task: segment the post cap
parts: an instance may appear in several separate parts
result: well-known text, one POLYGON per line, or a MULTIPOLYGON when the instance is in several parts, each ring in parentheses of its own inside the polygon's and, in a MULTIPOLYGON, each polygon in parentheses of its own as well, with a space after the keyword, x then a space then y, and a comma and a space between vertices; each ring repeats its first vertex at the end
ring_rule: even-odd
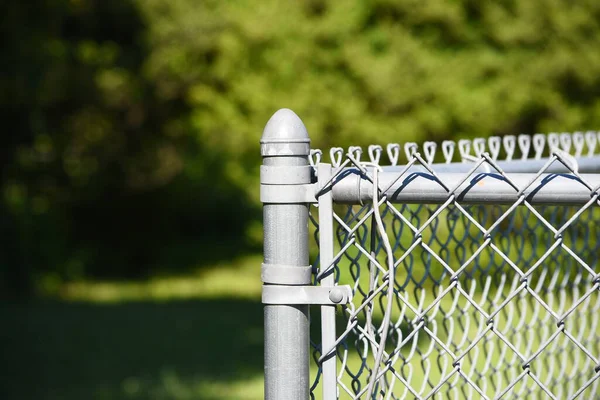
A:
POLYGON ((310 139, 305 126, 300 118, 290 109, 283 108, 279 110, 270 118, 265 127, 260 141, 261 145, 261 152, 262 156, 300 156, 304 155, 308 156, 310 152, 310 139))

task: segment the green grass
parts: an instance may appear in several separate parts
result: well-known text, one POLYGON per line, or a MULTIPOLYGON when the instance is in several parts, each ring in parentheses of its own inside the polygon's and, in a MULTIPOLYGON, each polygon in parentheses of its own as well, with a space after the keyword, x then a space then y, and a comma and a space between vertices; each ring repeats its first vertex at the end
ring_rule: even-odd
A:
POLYGON ((260 301, 260 256, 251 256, 227 265, 217 265, 194 276, 154 279, 147 282, 80 282, 62 287, 52 300, 27 304, 0 304, 0 352, 2 359, 0 370, 0 399, 10 400, 25 399, 56 400, 107 399, 261 399, 263 392, 263 313, 260 301))

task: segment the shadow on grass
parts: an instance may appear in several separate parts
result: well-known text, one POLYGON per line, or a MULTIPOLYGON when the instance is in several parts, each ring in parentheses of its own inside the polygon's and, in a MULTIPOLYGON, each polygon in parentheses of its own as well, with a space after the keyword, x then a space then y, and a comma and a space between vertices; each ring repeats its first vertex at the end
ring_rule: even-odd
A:
POLYGON ((111 304, 68 303, 43 303, 24 305, 0 304, 0 352, 1 356, 0 377, 0 398, 8 400, 19 399, 212 399, 239 397, 227 390, 231 386, 251 379, 253 383, 244 394, 244 398, 262 398, 263 334, 262 305, 258 302, 230 299, 213 299, 160 303, 146 302, 111 304))

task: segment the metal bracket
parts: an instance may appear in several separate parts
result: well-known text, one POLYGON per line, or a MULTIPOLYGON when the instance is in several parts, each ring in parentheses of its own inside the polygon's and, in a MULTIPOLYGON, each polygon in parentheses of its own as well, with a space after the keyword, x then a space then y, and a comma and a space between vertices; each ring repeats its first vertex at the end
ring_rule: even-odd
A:
POLYGON ((349 285, 345 285, 329 287, 319 286, 291 286, 269 285, 263 285, 262 296, 262 304, 287 305, 333 305, 348 304, 352 299, 352 290, 349 285))

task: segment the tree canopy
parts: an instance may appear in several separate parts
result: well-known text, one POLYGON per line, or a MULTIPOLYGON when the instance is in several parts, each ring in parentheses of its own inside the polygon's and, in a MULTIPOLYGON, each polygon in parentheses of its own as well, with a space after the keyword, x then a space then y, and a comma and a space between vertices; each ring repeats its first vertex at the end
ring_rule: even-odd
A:
POLYGON ((259 242, 258 172, 260 163, 258 142, 264 124, 277 108, 290 107, 305 121, 315 147, 341 146, 539 132, 593 129, 600 126, 600 2, 548 0, 485 2, 470 0, 393 1, 389 0, 308 1, 130 0, 41 0, 5 3, 0 14, 4 62, 0 64, 0 110, 5 132, 0 150, 2 200, 1 207, 0 291, 26 293, 32 283, 96 276, 135 276, 200 264, 208 257, 225 257, 259 242))

